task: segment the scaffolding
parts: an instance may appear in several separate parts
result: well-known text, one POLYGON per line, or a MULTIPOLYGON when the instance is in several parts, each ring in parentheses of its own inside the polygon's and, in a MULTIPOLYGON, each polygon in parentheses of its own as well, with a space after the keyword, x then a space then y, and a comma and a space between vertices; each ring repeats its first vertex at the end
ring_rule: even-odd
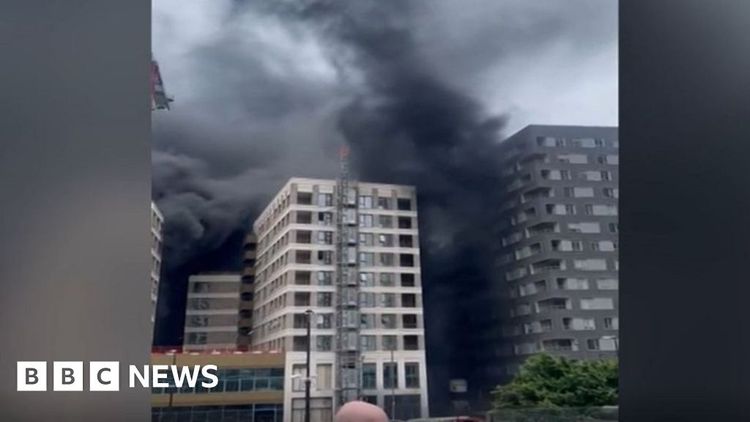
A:
POLYGON ((337 180, 336 197, 336 223, 337 227, 336 250, 336 365, 335 405, 337 408, 349 401, 360 399, 361 379, 360 322, 358 268, 358 241, 357 190, 356 183, 350 180, 349 167, 349 151, 347 147, 342 147, 340 153, 340 172, 337 180))

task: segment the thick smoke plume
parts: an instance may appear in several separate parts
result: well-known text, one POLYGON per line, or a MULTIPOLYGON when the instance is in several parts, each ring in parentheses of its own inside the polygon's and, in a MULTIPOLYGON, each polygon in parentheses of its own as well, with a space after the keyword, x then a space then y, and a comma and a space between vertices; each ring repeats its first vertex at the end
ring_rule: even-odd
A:
POLYGON ((334 178, 337 172, 337 147, 349 143, 356 177, 365 181, 412 184, 418 188, 423 272, 431 369, 444 370, 430 381, 443 392, 448 378, 450 362, 465 361, 464 349, 476 347, 476 339, 464 329, 469 320, 482 318, 487 309, 478 305, 493 277, 491 249, 498 199, 500 195, 498 139, 526 123, 610 124, 607 96, 616 91, 616 10, 596 0, 536 2, 521 0, 358 0, 354 1, 294 0, 197 0, 188 7, 180 0, 154 1, 154 52, 161 63, 167 90, 177 98, 171 111, 154 113, 153 194, 167 221, 164 282, 160 297, 156 344, 180 344, 187 275, 203 270, 239 270, 242 237, 259 211, 290 176, 334 178), (448 335, 453 341, 432 347, 448 335), (573 101, 584 91, 585 102, 573 101))

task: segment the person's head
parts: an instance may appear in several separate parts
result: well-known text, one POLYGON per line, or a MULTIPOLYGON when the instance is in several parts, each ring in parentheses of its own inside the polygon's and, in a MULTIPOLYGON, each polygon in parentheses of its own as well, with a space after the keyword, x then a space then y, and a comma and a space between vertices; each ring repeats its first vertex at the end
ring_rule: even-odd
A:
POLYGON ((345 404, 341 407, 335 416, 334 422, 388 422, 388 418, 385 412, 377 406, 361 401, 353 401, 345 404))

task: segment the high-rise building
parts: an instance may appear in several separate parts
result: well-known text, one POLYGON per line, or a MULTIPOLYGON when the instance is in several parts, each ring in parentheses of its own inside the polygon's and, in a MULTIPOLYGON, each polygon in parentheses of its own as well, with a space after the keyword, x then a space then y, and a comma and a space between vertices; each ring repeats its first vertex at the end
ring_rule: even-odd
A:
POLYGON ((184 329, 183 350, 229 350, 236 349, 240 335, 239 326, 241 302, 248 297, 240 295, 242 280, 240 274, 228 273, 195 274, 189 277, 184 329))
POLYGON ((243 246, 243 268, 241 278, 239 308, 238 333, 237 346, 241 349, 246 349, 251 345, 252 325, 252 318, 254 298, 255 278, 255 270, 257 243, 257 239, 253 233, 249 233, 246 237, 243 246))
POLYGON ((151 243, 150 251, 152 264, 149 277, 151 306, 151 318, 152 326, 155 321, 156 305, 157 305, 159 288, 162 259, 163 231, 164 217, 156 206, 152 201, 151 206, 150 221, 151 243))
POLYGON ((546 126, 533 125, 525 128, 502 143, 505 200, 499 223, 498 252, 499 293, 505 305, 493 308, 503 328, 493 326, 492 347, 484 349, 491 354, 487 368, 488 378, 497 381, 510 378, 527 357, 542 352, 577 359, 595 359, 616 357, 618 348, 618 163, 618 130, 614 127, 546 126))
POLYGON ((255 222, 253 228, 258 240, 255 285, 252 344, 262 349, 286 351, 287 360, 284 411, 294 421, 301 420, 304 410, 304 389, 306 353, 309 340, 312 351, 311 368, 312 387, 311 410, 312 421, 330 421, 336 408, 349 399, 361 398, 381 406, 396 420, 428 416, 428 412, 417 205, 415 188, 410 186, 344 181, 292 178, 277 194, 255 222), (311 311, 311 339, 307 337, 308 311, 311 311))

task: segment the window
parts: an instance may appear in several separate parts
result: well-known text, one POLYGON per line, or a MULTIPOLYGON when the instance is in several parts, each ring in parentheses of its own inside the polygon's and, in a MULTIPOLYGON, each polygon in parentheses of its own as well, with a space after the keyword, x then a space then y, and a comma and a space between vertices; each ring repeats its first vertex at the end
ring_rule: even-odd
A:
POLYGON ((619 196, 619 190, 615 188, 603 188, 603 196, 607 197, 608 198, 618 198, 619 196))
POLYGON ((360 196, 359 199, 359 208, 367 209, 371 209, 373 206, 373 200, 372 196, 360 196))
POLYGON ((382 246, 389 247, 393 246, 393 235, 389 234, 378 234, 378 242, 379 246, 382 246))
POLYGON ((403 273, 400 275, 401 281, 401 286, 404 287, 414 287, 415 285, 415 274, 411 273, 403 273))
POLYGON ((395 285, 395 274, 391 273, 380 273, 380 285, 386 287, 391 287, 395 285))
POLYGON ((389 389, 394 388, 398 388, 397 363, 387 362, 383 364, 383 388, 389 389))
POLYGON ((608 225, 608 229, 610 233, 618 233, 619 229, 619 227, 618 223, 609 223, 608 225))
POLYGON ((311 224, 312 222, 312 213, 308 211, 297 211, 296 216, 296 223, 301 224, 311 224))
POLYGON ((583 223, 568 223, 568 227, 571 232, 578 233, 600 233, 600 227, 599 223, 590 222, 585 222, 583 223))
POLYGON ((395 262, 395 259, 394 254, 390 253, 379 253, 379 265, 384 266, 394 266, 395 262))
POLYGON ((610 252, 616 250, 616 243, 612 241, 599 241, 597 242, 593 242, 591 246, 593 250, 598 251, 610 252))
POLYGON ((398 228, 403 229, 411 229, 412 227, 412 218, 410 217, 398 217, 398 228))
POLYGON ((300 285, 308 285, 310 284, 311 272, 309 271, 295 271, 295 284, 300 285))
POLYGON ((369 214, 360 214, 359 217, 359 227, 361 227, 368 228, 373 227, 373 215, 369 214))
POLYGON ((318 206, 323 207, 328 207, 333 206, 333 195, 329 193, 319 193, 318 196, 318 206))
POLYGON ((600 175, 601 180, 608 181, 612 181, 612 173, 609 171, 602 171, 601 170, 600 175))
POLYGON ((416 335, 405 335, 404 337, 403 335, 404 346, 404 350, 419 350, 419 337, 416 335))
POLYGON ((569 198, 573 197, 574 195, 574 188, 570 187, 564 187, 563 190, 564 197, 569 198))
POLYGON ((382 328, 387 329, 393 329, 397 328, 397 322, 396 315, 394 314, 385 314, 381 315, 381 324, 382 328))
POLYGON ((405 384, 406 388, 420 388, 419 363, 411 363, 407 362, 404 366, 405 372, 405 384))
POLYGON ((364 351, 372 351, 376 350, 377 346, 376 345, 376 336, 372 335, 361 335, 360 338, 360 342, 361 350, 364 351))
POLYGON ((618 280, 616 279, 598 279, 597 281, 596 279, 597 287, 600 290, 618 290, 619 286, 618 280))
POLYGON ((566 170, 560 170, 560 179, 563 180, 570 180, 572 179, 570 171, 566 170))
POLYGON ((379 209, 387 210, 390 209, 390 198, 384 197, 379 197, 377 201, 378 206, 378 210, 379 209))
POLYGON ((318 251, 318 262, 323 264, 326 265, 332 265, 333 263, 333 252, 331 251, 318 251))
POLYGON ((316 324, 316 328, 321 329, 328 329, 332 328, 332 318, 333 314, 327 313, 322 314, 316 314, 315 317, 316 324))
POLYGON ((607 269, 606 260, 602 259, 584 259, 580 260, 573 260, 574 268, 583 271, 602 271, 607 269))
POLYGON ((319 212, 318 215, 318 224, 326 226, 331 226, 333 223, 333 214, 330 212, 319 212))
POLYGON ((619 318, 615 317, 607 317, 605 318, 604 319, 604 328, 607 329, 614 330, 618 330, 619 328, 619 318))
POLYGON ((591 187, 574 187, 573 190, 574 196, 579 198, 588 197, 594 197, 594 189, 591 187))
POLYGON ((331 351, 332 349, 332 336, 323 335, 320 335, 316 336, 316 350, 319 351, 331 351))
POLYGON ((359 261, 360 265, 365 266, 372 266, 374 263, 374 254, 370 252, 360 252, 359 255, 359 261))
POLYGON ((306 336, 294 336, 293 339, 293 350, 296 351, 306 351, 308 342, 306 336))
POLYGON ((374 280, 374 275, 373 273, 365 272, 361 272, 363 273, 359 273, 359 282, 361 287, 372 287, 375 285, 374 280))
POLYGON ((562 155, 557 155, 560 162, 572 164, 586 164, 588 161, 588 157, 583 154, 566 154, 562 155))
POLYGON ((595 330, 596 328, 594 319, 574 318, 563 318, 563 328, 566 330, 584 331, 585 330, 595 330))
POLYGON ((308 292, 295 292, 294 295, 294 305, 297 306, 310 306, 310 293, 308 292))
POLYGON ((309 251, 301 251, 299 250, 295 252, 295 262, 297 263, 306 264, 310 264, 311 262, 311 252, 309 251))
POLYGON ((360 328, 363 329, 372 329, 376 328, 375 323, 375 315, 371 314, 361 314, 360 317, 360 328))
POLYGON ((383 293, 379 296, 381 297, 381 306, 386 307, 395 307, 396 305, 396 295, 393 293, 383 293))
POLYGON ((399 235, 399 247, 405 248, 409 248, 414 247, 413 236, 409 235, 399 235))
POLYGON ((413 329, 418 328, 417 315, 415 314, 403 314, 402 317, 402 328, 407 329, 413 329))
POLYGON ((318 390, 332 390, 332 364, 318 364, 317 367, 315 382, 316 380, 316 386, 318 390))
POLYGON ((594 298, 590 299, 581 299, 581 310, 610 310, 614 309, 614 303, 612 298, 594 298))
POLYGON ((397 350, 397 336, 393 335, 383 335, 382 338, 382 350, 386 351, 397 350))
POLYGON ((332 285, 333 273, 329 271, 318 271, 317 274, 318 285, 332 285))
POLYGON ((306 372, 306 368, 304 364, 294 364, 292 367, 292 391, 305 391, 305 379, 307 375, 306 372))
POLYGON ((328 292, 318 292, 317 295, 317 306, 320 307, 328 307, 332 306, 332 293, 328 292))
POLYGON ((381 228, 392 228, 393 226, 393 217, 388 215, 379 215, 378 218, 378 227, 381 228))
POLYGON ((585 290, 589 289, 589 283, 588 279, 564 278, 559 278, 555 281, 557 282, 558 289, 563 290, 585 290))
POLYGON ((362 389, 376 389, 376 374, 377 368, 375 363, 362 363, 362 389))
POLYGON ((333 232, 327 231, 321 231, 317 233, 318 244, 333 244, 333 232))
POLYGON ((297 203, 303 205, 312 205, 312 193, 308 192, 298 192, 297 195, 297 203))
POLYGON ((618 165, 619 163, 619 155, 607 155, 606 158, 606 163, 609 164, 614 165, 618 165))
POLYGON ((359 233, 358 238, 359 236, 359 245, 362 246, 373 246, 373 240, 374 238, 372 233, 359 233))
POLYGON ((414 294, 402 294, 401 297, 402 303, 402 307, 416 307, 416 295, 414 294))
POLYGON ((369 292, 360 292, 359 295, 359 303, 361 307, 374 307, 375 305, 375 293, 369 292))
POLYGON ((403 211, 408 211, 412 209, 411 199, 407 198, 398 198, 397 201, 397 209, 403 211))
POLYGON ((400 254, 399 257, 400 262, 400 266, 405 267, 414 267, 415 265, 414 255, 412 254, 400 254))
POLYGON ((303 313, 298 313, 293 315, 293 328, 298 329, 302 329, 307 327, 307 315, 303 313))

